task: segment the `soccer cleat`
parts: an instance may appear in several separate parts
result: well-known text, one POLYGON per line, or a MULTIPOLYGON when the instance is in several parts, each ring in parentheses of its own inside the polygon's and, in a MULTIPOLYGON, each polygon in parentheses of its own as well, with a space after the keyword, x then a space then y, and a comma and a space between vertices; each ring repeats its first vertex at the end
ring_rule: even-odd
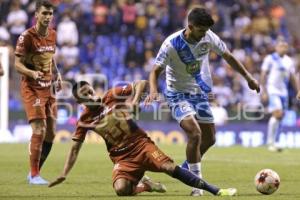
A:
POLYGON ((217 192, 217 196, 233 196, 237 195, 237 189, 235 188, 229 188, 227 189, 220 189, 218 193, 217 192))
POLYGON ((153 192, 164 193, 166 192, 166 186, 159 182, 153 182, 148 176, 144 176, 141 180, 141 184, 142 183, 148 186, 149 186, 150 190, 149 192, 153 192))
POLYGON ((48 185, 48 181, 47 181, 40 176, 38 174, 37 176, 31 177, 29 179, 29 184, 36 185, 48 185))
POLYGON ((271 146, 268 147, 268 150, 272 152, 281 152, 283 149, 282 148, 271 145, 271 146))
POLYGON ((197 188, 193 188, 191 193, 190 196, 203 196, 203 190, 197 188))

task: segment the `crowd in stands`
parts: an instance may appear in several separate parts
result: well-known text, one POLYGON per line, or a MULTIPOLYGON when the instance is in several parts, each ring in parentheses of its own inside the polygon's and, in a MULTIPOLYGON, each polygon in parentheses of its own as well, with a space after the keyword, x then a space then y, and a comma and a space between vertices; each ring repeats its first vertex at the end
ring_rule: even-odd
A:
MULTIPOLYGON (((147 79, 148 75, 160 46, 165 38, 171 33, 185 26, 185 17, 189 8, 195 5, 204 5, 211 13, 216 24, 211 28, 225 41, 228 47, 256 78, 259 79, 260 68, 263 58, 273 50, 273 43, 280 34, 290 43, 290 54, 295 57, 300 51, 299 38, 289 32, 287 25, 287 13, 281 1, 263 0, 53 0, 52 2, 57 6, 53 26, 57 31, 57 53, 56 57, 59 68, 65 80, 75 81, 79 74, 100 73, 106 75, 110 87, 117 81, 132 81, 140 79, 147 79)), ((216 95, 218 104, 229 109, 237 109, 237 105, 248 105, 254 108, 260 104, 259 96, 247 89, 247 83, 239 76, 216 54, 211 52, 210 56, 213 81, 215 86, 213 90, 216 95)), ((2 0, 0 6, 0 45, 11 46, 12 52, 19 34, 34 23, 34 1, 28 0, 2 0)), ((10 109, 22 109, 18 95, 16 81, 11 81, 10 109)), ((16 80, 17 75, 13 67, 13 55, 11 60, 10 74, 11 80, 16 80)), ((165 81, 161 80, 161 90, 164 86, 165 81)), ((298 5, 297 1, 292 2, 298 5)))

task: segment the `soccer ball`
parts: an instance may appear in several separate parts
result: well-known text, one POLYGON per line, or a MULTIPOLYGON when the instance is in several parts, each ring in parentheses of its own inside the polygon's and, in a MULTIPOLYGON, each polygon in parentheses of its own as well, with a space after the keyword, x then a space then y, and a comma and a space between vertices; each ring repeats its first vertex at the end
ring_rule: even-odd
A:
POLYGON ((261 193, 267 195, 269 195, 273 193, 279 188, 280 182, 280 178, 278 174, 274 171, 270 169, 263 169, 256 174, 254 182, 256 187, 256 190, 261 193))

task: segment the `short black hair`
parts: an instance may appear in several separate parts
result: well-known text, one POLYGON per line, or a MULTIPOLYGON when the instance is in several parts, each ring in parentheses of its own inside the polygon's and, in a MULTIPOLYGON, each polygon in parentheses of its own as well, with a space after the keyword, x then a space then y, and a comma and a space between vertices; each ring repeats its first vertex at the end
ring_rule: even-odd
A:
POLYGON ((210 27, 214 25, 214 20, 213 20, 211 15, 207 12, 207 10, 201 7, 195 7, 189 12, 188 17, 188 23, 193 25, 196 26, 203 26, 210 27))
POLYGON ((47 8, 48 9, 52 9, 50 8, 54 9, 55 8, 53 4, 48 0, 37 0, 36 3, 36 7, 35 11, 37 11, 43 6, 47 8))
POLYGON ((78 97, 78 90, 85 85, 89 85, 90 84, 86 81, 80 81, 76 83, 75 83, 72 88, 72 93, 74 97, 78 97))

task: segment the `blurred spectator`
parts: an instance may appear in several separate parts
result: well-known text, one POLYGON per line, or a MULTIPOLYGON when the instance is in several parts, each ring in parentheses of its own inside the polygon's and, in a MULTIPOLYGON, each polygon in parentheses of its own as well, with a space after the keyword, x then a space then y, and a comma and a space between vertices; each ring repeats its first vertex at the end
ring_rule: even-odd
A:
POLYGON ((7 29, 6 24, 2 22, 0 28, 0 41, 5 41, 9 42, 10 38, 10 35, 7 29))
POLYGON ((232 102, 232 98, 233 94, 232 91, 228 86, 224 85, 224 83, 223 79, 217 78, 215 78, 214 81, 214 86, 213 91, 215 95, 219 105, 224 107, 227 108, 234 102, 232 102))
POLYGON ((9 15, 8 13, 7 20, 7 24, 12 37, 13 46, 15 46, 17 38, 26 28, 26 24, 28 20, 28 18, 27 14, 23 9, 22 11, 20 3, 18 0, 14 0, 11 5, 9 15))
POLYGON ((70 69, 74 66, 78 65, 79 50, 78 46, 73 45, 71 42, 70 42, 63 46, 59 49, 59 55, 58 62, 63 64, 64 68, 64 71, 68 71, 70 69))
POLYGON ((143 66, 144 72, 149 73, 150 73, 150 72, 152 69, 154 65, 155 61, 155 59, 154 54, 152 50, 146 50, 145 55, 145 62, 143 66))
POLYGON ((122 6, 123 18, 123 22, 126 26, 128 32, 132 33, 134 31, 135 25, 135 21, 137 16, 137 12, 134 0, 126 0, 126 3, 122 6))
POLYGON ((95 0, 93 8, 93 21, 95 26, 95 30, 97 34, 106 34, 108 33, 107 24, 107 16, 109 11, 107 5, 101 0, 95 0))
POLYGON ((107 18, 107 24, 110 30, 110 32, 114 33, 115 32, 119 32, 120 28, 122 24, 122 16, 121 9, 117 6, 119 5, 113 4, 110 9, 107 18))
POLYGON ((62 16, 61 22, 59 24, 58 22, 57 31, 57 41, 58 45, 64 45, 68 43, 72 44, 73 45, 77 45, 78 43, 78 37, 79 39, 77 27, 74 21, 71 20, 70 12, 69 11, 65 11, 62 16))

